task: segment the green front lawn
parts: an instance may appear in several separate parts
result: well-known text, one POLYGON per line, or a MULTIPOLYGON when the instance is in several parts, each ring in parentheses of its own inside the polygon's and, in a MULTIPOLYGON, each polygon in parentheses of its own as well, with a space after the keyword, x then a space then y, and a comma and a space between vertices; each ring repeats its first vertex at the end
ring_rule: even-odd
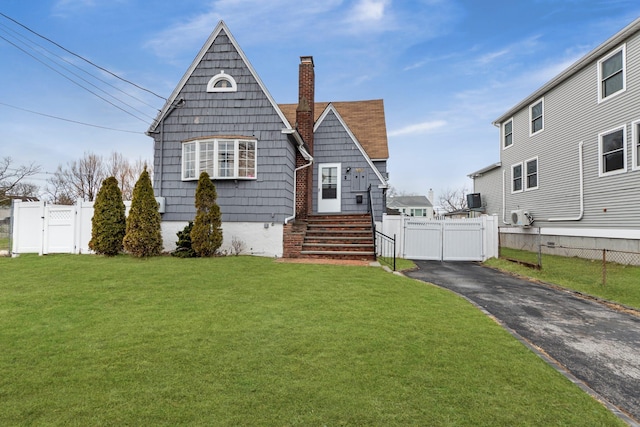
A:
POLYGON ((14 259, 0 259, 0 425, 297 425, 456 426, 625 425, 597 402, 575 386, 465 300, 437 287, 388 273, 380 268, 278 263, 266 258, 234 257, 207 259, 179 259, 164 257, 140 260, 122 256, 114 258, 66 255, 44 256, 24 255, 14 259))
MULTIPOLYGON (((486 261, 486 265, 527 277, 558 285, 565 288, 577 291, 632 307, 640 310, 640 266, 623 265, 610 262, 606 263, 606 285, 602 284, 603 274, 602 261, 571 257, 542 254, 542 270, 536 270, 502 259, 490 259, 486 261)), ((507 248, 501 248, 502 256, 533 263, 537 263, 537 253, 507 248)))

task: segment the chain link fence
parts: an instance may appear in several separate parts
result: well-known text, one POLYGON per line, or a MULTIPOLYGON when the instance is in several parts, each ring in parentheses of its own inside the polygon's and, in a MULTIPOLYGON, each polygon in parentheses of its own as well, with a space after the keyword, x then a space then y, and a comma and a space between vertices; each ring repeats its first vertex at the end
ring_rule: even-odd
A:
POLYGON ((6 218, 0 218, 0 256, 7 255, 9 254, 10 244, 10 218, 8 217, 6 218))
POLYGON ((606 286, 606 285, 631 280, 640 281, 639 269, 640 263, 640 252, 623 251, 619 250, 576 247, 547 243, 549 244, 538 244, 538 252, 500 248, 500 257, 549 273, 559 272, 565 274, 570 271, 573 277, 578 281, 606 286))

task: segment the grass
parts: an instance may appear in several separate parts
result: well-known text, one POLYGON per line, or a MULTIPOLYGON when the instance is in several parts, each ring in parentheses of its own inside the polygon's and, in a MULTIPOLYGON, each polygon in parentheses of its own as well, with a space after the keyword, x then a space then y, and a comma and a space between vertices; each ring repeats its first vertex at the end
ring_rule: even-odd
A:
POLYGON ((8 250, 9 248, 9 238, 1 237, 0 238, 0 250, 8 250))
MULTIPOLYGON (((490 259, 486 261, 487 265, 527 277, 558 285, 563 287, 636 308, 640 310, 640 267, 617 264, 608 262, 606 284, 602 286, 602 260, 591 260, 574 257, 565 257, 554 255, 542 254, 542 270, 536 270, 501 259, 490 259)), ((533 263, 537 263, 537 253, 507 248, 501 248, 501 256, 533 263)))
POLYGON ((272 259, 245 257, 202 259, 178 259, 167 257, 140 260, 124 257, 57 255, 46 256, 25 255, 0 260, 0 425, 315 425, 454 426, 625 425, 605 408, 541 360, 468 302, 443 289, 388 273, 379 268, 276 263, 272 259))
MULTIPOLYGON (((409 270, 415 268, 415 263, 411 260, 400 258, 396 258, 395 261, 396 266, 396 271, 402 271, 409 270)), ((394 261, 393 257, 385 257, 379 256, 378 261, 382 264, 387 266, 393 268, 394 261)))

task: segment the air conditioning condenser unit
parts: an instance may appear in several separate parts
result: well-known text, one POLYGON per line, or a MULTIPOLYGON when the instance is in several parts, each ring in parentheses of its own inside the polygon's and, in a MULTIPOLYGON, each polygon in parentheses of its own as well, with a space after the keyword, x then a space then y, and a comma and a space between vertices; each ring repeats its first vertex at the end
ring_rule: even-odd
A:
POLYGON ((534 222, 533 218, 528 211, 523 210, 515 210, 511 211, 511 225, 519 227, 528 227, 534 222))

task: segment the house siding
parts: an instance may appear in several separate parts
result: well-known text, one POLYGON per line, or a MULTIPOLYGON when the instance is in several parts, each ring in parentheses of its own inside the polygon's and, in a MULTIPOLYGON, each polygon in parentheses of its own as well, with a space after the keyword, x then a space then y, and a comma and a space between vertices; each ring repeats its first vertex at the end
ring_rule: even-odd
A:
MULTIPOLYGON (((636 33, 626 41, 626 91, 598 104, 598 82, 597 59, 568 79, 544 94, 544 131, 529 137, 529 111, 527 106, 513 114, 513 146, 501 150, 502 169, 506 171, 505 193, 507 214, 513 209, 526 209, 532 214, 536 226, 550 227, 597 228, 640 228, 640 191, 640 170, 632 170, 632 122, 640 118, 640 36, 636 33), (620 126, 626 126, 626 172, 608 176, 599 176, 599 134, 620 126), (538 189, 516 193, 511 193, 512 177, 511 165, 538 157, 538 189), (583 141, 584 191, 584 215, 581 221, 549 221, 550 218, 567 217, 578 217, 580 210, 579 145, 583 141)), ((493 213, 496 196, 487 194, 495 190, 493 173, 476 179, 476 191, 485 192, 489 199, 487 204, 493 213)), ((619 48, 619 44, 611 47, 611 51, 619 48)))
POLYGON ((253 136, 257 141, 257 168, 255 180, 214 180, 218 195, 217 202, 221 209, 223 222, 281 222, 293 213, 293 172, 295 161, 295 148, 281 131, 285 126, 280 116, 225 33, 221 31, 185 84, 177 98, 185 100, 184 106, 175 109, 158 127, 153 135, 155 142, 154 169, 157 173, 154 178, 155 196, 164 196, 166 200, 166 211, 163 215, 163 221, 188 221, 195 217, 195 191, 198 181, 181 181, 182 142, 188 139, 218 135, 232 135, 253 136), (237 92, 220 92, 210 93, 206 91, 208 81, 222 70, 237 81, 237 92))
MULTIPOLYGON (((348 133, 333 112, 330 111, 315 131, 314 142, 314 164, 315 170, 313 184, 313 210, 317 213, 319 184, 317 169, 319 164, 326 163, 341 163, 341 213, 367 213, 368 209, 367 200, 367 187, 371 185, 372 202, 374 207, 375 221, 381 221, 384 212, 383 189, 379 188, 381 182, 365 157, 353 141, 348 133), (356 201, 356 195, 363 195, 363 201, 360 205, 356 201), (350 167, 349 173, 345 170, 350 167)), ((386 162, 379 161, 375 163, 384 170, 377 169, 382 175, 386 174, 386 162)))
POLYGON ((502 212, 502 186, 503 180, 502 173, 502 169, 497 168, 485 173, 481 177, 474 179, 474 192, 480 193, 482 205, 485 209, 485 213, 489 215, 496 215, 500 216, 502 212))

